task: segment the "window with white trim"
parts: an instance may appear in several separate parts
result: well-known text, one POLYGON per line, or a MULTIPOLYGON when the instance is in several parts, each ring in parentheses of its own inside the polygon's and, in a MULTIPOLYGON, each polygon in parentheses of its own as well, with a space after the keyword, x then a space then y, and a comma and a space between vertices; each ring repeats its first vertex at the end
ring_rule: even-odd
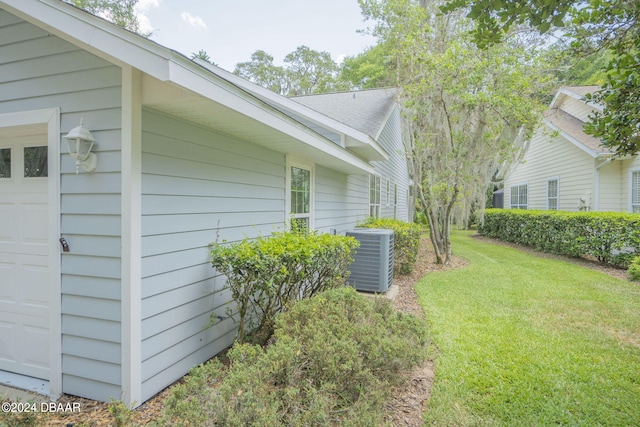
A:
POLYGON ((289 203, 290 224, 292 229, 305 229, 313 227, 312 220, 313 198, 312 187, 312 180, 313 176, 311 167, 304 167, 300 165, 289 165, 288 170, 289 194, 289 203))
POLYGON ((370 191, 370 216, 376 218, 380 217, 381 191, 381 180, 380 176, 376 175, 370 175, 370 181, 369 185, 370 191))
POLYGON ((559 181, 558 178, 553 178, 548 180, 547 181, 547 210, 558 210, 559 181))
POLYGON ((511 200, 510 207, 513 209, 528 209, 528 184, 519 184, 521 185, 511 186, 511 200))
POLYGON ((630 208, 631 212, 636 213, 640 213, 640 170, 636 170, 631 172, 631 176, 630 189, 631 193, 630 202, 630 208))

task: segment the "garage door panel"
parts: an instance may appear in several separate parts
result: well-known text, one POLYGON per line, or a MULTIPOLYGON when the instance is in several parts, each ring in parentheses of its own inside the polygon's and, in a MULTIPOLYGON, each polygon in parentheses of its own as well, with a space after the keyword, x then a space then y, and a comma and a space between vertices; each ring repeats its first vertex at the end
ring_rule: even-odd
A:
POLYGON ((44 370, 48 369, 49 359, 49 349, 48 340, 49 332, 47 327, 32 326, 27 324, 23 328, 23 342, 24 354, 23 363, 29 367, 36 370, 44 370))
POLYGON ((16 323, 13 321, 0 321, 0 363, 7 366, 11 366, 16 364, 16 351, 18 347, 16 329, 16 323))
MULTIPOLYGON (((49 379, 49 321, 50 305, 49 230, 48 179, 24 177, 24 146, 31 147, 47 140, 46 135, 28 135, 30 136, 5 138, 11 149, 11 179, 0 179, 0 369, 37 378, 49 379)), ((7 130, 3 127, 0 131, 0 141, 7 130)))
MULTIPOLYGON (((19 237, 18 230, 19 230, 21 221, 19 213, 19 208, 16 204, 10 203, 0 203, 0 251, 3 251, 2 243, 8 243, 15 245, 19 237)), ((3 186, 0 186, 0 195, 2 190, 3 186)))
POLYGON ((4 302, 15 303, 17 299, 17 287, 12 284, 17 283, 17 263, 14 261, 0 259, 0 277, 4 278, 0 282, 0 309, 2 309, 2 303, 4 302))
POLYGON ((48 239, 47 240, 48 222, 48 209, 46 205, 38 204, 22 204, 21 209, 21 216, 23 221, 30 226, 23 228, 22 243, 29 246, 34 249, 38 246, 42 247, 46 252, 48 239))

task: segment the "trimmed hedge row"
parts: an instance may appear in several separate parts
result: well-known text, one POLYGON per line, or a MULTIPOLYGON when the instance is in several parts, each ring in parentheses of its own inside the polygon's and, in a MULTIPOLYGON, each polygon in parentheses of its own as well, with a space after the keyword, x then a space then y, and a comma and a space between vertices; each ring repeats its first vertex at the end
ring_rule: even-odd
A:
POLYGON ((486 209, 484 223, 478 227, 478 232, 482 235, 510 242, 532 246, 538 250, 550 253, 578 257, 591 256, 602 262, 617 266, 627 267, 640 251, 640 215, 636 214, 609 212, 576 212, 497 209, 486 209))
POLYGON ((398 274, 408 274, 412 272, 416 261, 419 248, 421 232, 422 230, 418 224, 410 223, 399 220, 387 218, 376 218, 370 217, 357 227, 368 228, 390 229, 394 231, 394 273, 398 274))

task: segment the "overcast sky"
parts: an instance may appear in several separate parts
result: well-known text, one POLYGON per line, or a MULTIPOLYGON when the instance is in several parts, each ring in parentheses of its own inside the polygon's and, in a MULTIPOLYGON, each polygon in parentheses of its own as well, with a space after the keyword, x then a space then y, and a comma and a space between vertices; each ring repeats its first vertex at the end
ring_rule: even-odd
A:
POLYGON ((361 15, 357 0, 245 0, 241 1, 227 0, 138 0, 137 12, 144 31, 153 31, 151 39, 165 46, 190 56, 202 49, 206 51, 213 62, 225 69, 232 71, 238 62, 248 61, 255 50, 263 50, 272 55, 277 64, 281 64, 286 55, 302 44, 318 51, 328 51, 336 62, 341 62, 342 58, 360 53, 375 42, 371 36, 365 36, 356 32, 366 27, 361 15))

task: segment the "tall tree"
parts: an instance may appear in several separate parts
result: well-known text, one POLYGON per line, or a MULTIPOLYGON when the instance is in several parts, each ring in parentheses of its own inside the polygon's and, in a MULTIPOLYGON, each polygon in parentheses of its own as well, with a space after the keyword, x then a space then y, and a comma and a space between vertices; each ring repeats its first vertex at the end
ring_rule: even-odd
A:
POLYGON ((288 89, 288 83, 286 80, 286 74, 284 68, 274 64, 274 57, 262 50, 257 50, 251 56, 251 61, 243 62, 237 64, 234 70, 234 74, 238 75, 274 92, 285 95, 288 89))
POLYGON ((396 77, 397 68, 392 50, 387 44, 378 44, 355 56, 345 58, 340 71, 340 79, 355 88, 362 89, 368 89, 395 86, 397 82, 396 77))
POLYGON ((408 149, 410 153, 410 170, 416 186, 418 202, 426 214, 430 227, 430 236, 435 250, 438 263, 449 263, 452 254, 450 232, 452 222, 465 223, 473 205, 483 209, 486 202, 486 188, 496 170, 516 157, 522 142, 535 128, 542 106, 536 99, 536 93, 541 89, 539 76, 534 73, 537 57, 519 45, 507 44, 484 50, 477 48, 468 35, 469 23, 458 14, 439 15, 429 2, 408 0, 359 0, 366 18, 376 22, 374 32, 383 41, 394 45, 400 81, 413 143, 408 149))
POLYGON ((603 145, 611 149, 621 156, 634 155, 640 152, 640 3, 636 0, 585 0, 581 1, 563 0, 552 1, 544 0, 452 0, 441 10, 448 11, 460 9, 468 11, 467 16, 474 19, 476 26, 473 32, 478 45, 485 46, 501 41, 505 32, 514 24, 526 23, 543 33, 563 27, 565 35, 573 40, 573 47, 579 51, 595 51, 607 49, 611 57, 604 69, 606 77, 601 90, 591 96, 590 100, 604 105, 604 111, 594 115, 585 130, 600 139, 603 145))
POLYGON ((284 59, 289 86, 288 95, 303 95, 317 93, 323 93, 334 91, 340 87, 337 79, 339 68, 337 64, 333 61, 329 52, 323 51, 321 52, 313 50, 306 46, 299 46, 295 51, 288 54, 284 59))
POLYGON ((299 46, 295 51, 288 54, 284 59, 284 66, 275 66, 273 56, 261 50, 252 53, 250 61, 238 63, 234 70, 234 74, 241 76, 261 86, 286 96, 303 95, 317 93, 324 93, 348 88, 349 84, 338 80, 339 67, 332 59, 328 52, 321 52, 313 50, 306 46, 299 46))
POLYGON ((95 15, 100 16, 112 22, 117 25, 139 34, 147 38, 151 34, 142 34, 140 24, 135 13, 135 7, 139 0, 64 0, 95 15))

